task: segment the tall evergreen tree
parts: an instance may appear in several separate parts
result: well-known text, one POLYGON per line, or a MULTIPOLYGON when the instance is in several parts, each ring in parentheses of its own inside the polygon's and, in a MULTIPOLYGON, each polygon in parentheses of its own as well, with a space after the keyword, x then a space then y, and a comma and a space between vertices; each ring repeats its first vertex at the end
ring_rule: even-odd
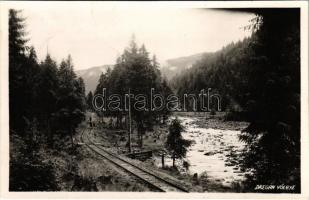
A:
POLYGON ((67 59, 62 61, 58 72, 59 80, 59 89, 57 105, 57 112, 56 116, 61 126, 62 133, 66 135, 68 134, 71 138, 72 145, 73 147, 73 134, 75 133, 75 129, 80 122, 84 119, 84 112, 86 107, 85 96, 85 88, 83 80, 80 78, 75 78, 77 77, 73 69, 73 65, 71 56, 69 55, 67 59))
POLYGON ((252 167, 255 171, 254 177, 250 177, 252 182, 251 186, 261 182, 269 184, 278 185, 283 182, 286 184, 298 185, 295 191, 300 191, 300 101, 300 13, 299 9, 267 9, 255 11, 258 17, 255 23, 256 31, 256 37, 253 38, 252 45, 252 50, 255 56, 250 58, 251 59, 249 75, 247 102, 247 109, 249 112, 249 117, 250 125, 244 132, 242 139, 248 143, 248 152, 245 158, 246 167, 252 167))
MULTIPOLYGON (((26 125, 25 122, 24 117, 28 118, 29 104, 27 104, 32 99, 29 99, 32 95, 29 88, 33 88, 33 83, 26 74, 31 72, 33 66, 28 64, 37 64, 28 62, 27 54, 28 46, 26 45, 27 41, 25 27, 25 23, 24 19, 21 15, 21 11, 10 9, 9 12, 9 83, 9 91, 10 99, 9 97, 10 120, 10 129, 22 133, 26 125)), ((32 58, 35 57, 32 53, 32 58)))
POLYGON ((87 103, 87 109, 92 110, 93 110, 93 104, 92 106, 93 96, 92 91, 90 91, 87 95, 86 99, 87 103))
POLYGON ((181 158, 185 157, 187 152, 187 148, 191 145, 191 141, 183 139, 182 135, 180 134, 185 130, 184 126, 182 126, 180 122, 177 118, 173 120, 172 121, 169 127, 169 135, 167 136, 166 145, 167 150, 170 152, 173 160, 173 167, 175 167, 175 162, 176 158, 181 158))
POLYGON ((57 110, 56 102, 58 101, 59 80, 58 77, 58 70, 56 62, 51 58, 49 54, 45 57, 45 61, 41 63, 40 68, 41 68, 38 83, 38 87, 37 91, 38 95, 37 104, 39 121, 41 122, 41 127, 46 129, 50 138, 51 143, 52 135, 56 129, 54 121, 55 120, 54 116, 57 110))

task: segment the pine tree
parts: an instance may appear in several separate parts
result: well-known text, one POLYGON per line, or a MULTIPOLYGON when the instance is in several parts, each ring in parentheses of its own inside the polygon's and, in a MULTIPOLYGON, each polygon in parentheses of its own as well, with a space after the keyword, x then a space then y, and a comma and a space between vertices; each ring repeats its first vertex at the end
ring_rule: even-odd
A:
POLYGON ((25 38, 26 34, 25 27, 25 20, 21 15, 21 11, 19 10, 10 9, 9 12, 9 56, 10 66, 13 68, 20 63, 17 62, 20 62, 24 60, 26 52, 28 48, 26 45, 28 39, 25 38))
POLYGON ((249 151, 245 156, 245 161, 246 167, 254 168, 255 172, 254 176, 249 178, 253 182, 248 186, 251 187, 260 182, 277 185, 283 182, 286 184, 298 185, 295 191, 300 191, 300 101, 300 17, 299 10, 295 9, 287 10, 265 10, 257 11, 258 21, 255 25, 256 29, 256 36, 253 40, 252 45, 252 50, 255 55, 252 59, 249 76, 247 102, 247 108, 249 116, 250 125, 243 133, 242 139, 247 142, 249 151))
MULTIPOLYGON (((169 95, 174 94, 172 90, 169 86, 166 79, 164 78, 161 84, 161 88, 160 91, 163 96, 164 99, 167 99, 169 95)), ((170 114, 171 114, 170 110, 166 107, 166 103, 165 101, 164 107, 160 113, 162 116, 162 121, 164 125, 165 123, 165 122, 170 114)))
POLYGON ((84 112, 86 107, 85 94, 85 88, 83 80, 80 78, 76 79, 76 75, 73 69, 73 65, 71 56, 69 55, 67 59, 61 62, 58 74, 59 80, 59 88, 57 106, 57 119, 61 125, 61 130, 64 135, 69 135, 71 139, 72 145, 73 147, 73 134, 75 133, 75 129, 80 122, 84 119, 84 112))
POLYGON ((41 123, 41 126, 46 129, 51 140, 52 134, 56 129, 54 121, 54 116, 57 110, 56 102, 58 101, 59 80, 57 75, 58 71, 57 65, 55 61, 48 55, 47 55, 44 62, 41 63, 40 68, 40 74, 38 82, 38 87, 37 91, 38 95, 37 103, 36 107, 38 108, 38 118, 41 123))
POLYGON ((10 8, 9 13, 9 83, 9 92, 10 126, 11 130, 17 131, 18 133, 22 134, 23 130, 26 126, 25 122, 24 117, 29 118, 29 101, 31 101, 31 89, 34 85, 27 75, 27 73, 31 71, 32 66, 29 66, 30 62, 27 62, 27 52, 28 46, 26 46, 27 41, 26 37, 25 24, 24 19, 21 15, 21 12, 10 8))
POLYGON ((167 136, 166 147, 167 149, 170 153, 172 157, 173 161, 173 167, 175 167, 175 162, 176 158, 183 158, 185 157, 187 152, 187 148, 191 145, 191 141, 183 139, 182 135, 180 134, 185 130, 184 126, 182 126, 180 122, 177 118, 173 120, 172 121, 169 127, 169 135, 167 136))
POLYGON ((87 109, 89 110, 93 110, 93 104, 92 106, 93 96, 92 91, 90 91, 87 95, 86 99, 87 103, 87 109))

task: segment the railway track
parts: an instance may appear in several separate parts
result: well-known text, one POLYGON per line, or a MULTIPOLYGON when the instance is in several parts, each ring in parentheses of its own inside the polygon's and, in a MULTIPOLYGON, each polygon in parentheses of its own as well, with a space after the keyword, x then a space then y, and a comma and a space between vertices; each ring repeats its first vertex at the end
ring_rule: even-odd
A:
POLYGON ((89 138, 89 134, 91 133, 92 129, 85 129, 82 133, 80 137, 82 143, 83 143, 90 149, 100 156, 104 158, 112 163, 117 166, 121 168, 127 172, 137 177, 147 184, 151 186, 159 191, 164 192, 187 192, 189 191, 179 185, 174 183, 169 180, 162 178, 148 170, 141 168, 141 167, 129 162, 125 159, 106 150, 100 146, 96 144, 89 138))

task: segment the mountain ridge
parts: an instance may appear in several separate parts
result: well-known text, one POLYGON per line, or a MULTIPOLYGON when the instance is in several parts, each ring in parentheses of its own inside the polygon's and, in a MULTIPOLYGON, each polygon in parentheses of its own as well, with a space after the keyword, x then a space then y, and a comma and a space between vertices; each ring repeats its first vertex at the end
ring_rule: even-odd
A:
POLYGON ((192 67, 196 62, 200 60, 205 56, 212 53, 208 52, 201 52, 203 53, 198 53, 187 56, 184 56, 173 58, 166 60, 166 65, 163 67, 161 69, 162 74, 169 80, 170 80, 175 76, 183 71, 192 67))
POLYGON ((106 72, 108 68, 112 69, 114 66, 115 65, 107 64, 106 65, 96 66, 91 67, 86 69, 78 70, 76 70, 76 75, 84 79, 85 85, 85 91, 87 95, 90 91, 94 92, 98 83, 99 79, 101 74, 106 72))
MULTIPOLYGON (((194 64, 205 56, 209 54, 211 54, 207 52, 203 52, 201 53, 193 54, 188 56, 184 56, 168 59, 164 62, 165 64, 160 69, 162 74, 167 80, 171 80, 172 78, 186 69, 191 68, 194 64)), ((76 72, 78 76, 83 78, 85 83, 85 88, 86 94, 90 92, 90 91, 94 92, 98 83, 99 78, 102 72, 104 72, 105 73, 108 68, 113 69, 114 65, 110 64, 104 64, 106 65, 95 66, 88 68, 80 70, 77 70, 76 72)))

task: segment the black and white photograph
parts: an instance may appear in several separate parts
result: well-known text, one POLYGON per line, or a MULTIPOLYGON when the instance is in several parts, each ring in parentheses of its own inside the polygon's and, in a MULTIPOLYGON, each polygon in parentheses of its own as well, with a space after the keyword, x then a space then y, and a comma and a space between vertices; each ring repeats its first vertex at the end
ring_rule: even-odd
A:
POLYGON ((6 169, 6 183, 8 193, 29 192, 90 192, 95 194, 99 192, 119 194, 124 192, 150 194, 206 194, 286 194, 291 195, 308 193, 304 190, 308 174, 304 168, 308 159, 308 54, 308 31, 308 2, 286 2, 285 6, 276 5, 256 6, 224 2, 217 6, 203 2, 194 3, 184 2, 39 2, 5 2, 1 1, 1 42, 1 74, 1 95, 1 160, 7 158, 1 170, 6 169))

